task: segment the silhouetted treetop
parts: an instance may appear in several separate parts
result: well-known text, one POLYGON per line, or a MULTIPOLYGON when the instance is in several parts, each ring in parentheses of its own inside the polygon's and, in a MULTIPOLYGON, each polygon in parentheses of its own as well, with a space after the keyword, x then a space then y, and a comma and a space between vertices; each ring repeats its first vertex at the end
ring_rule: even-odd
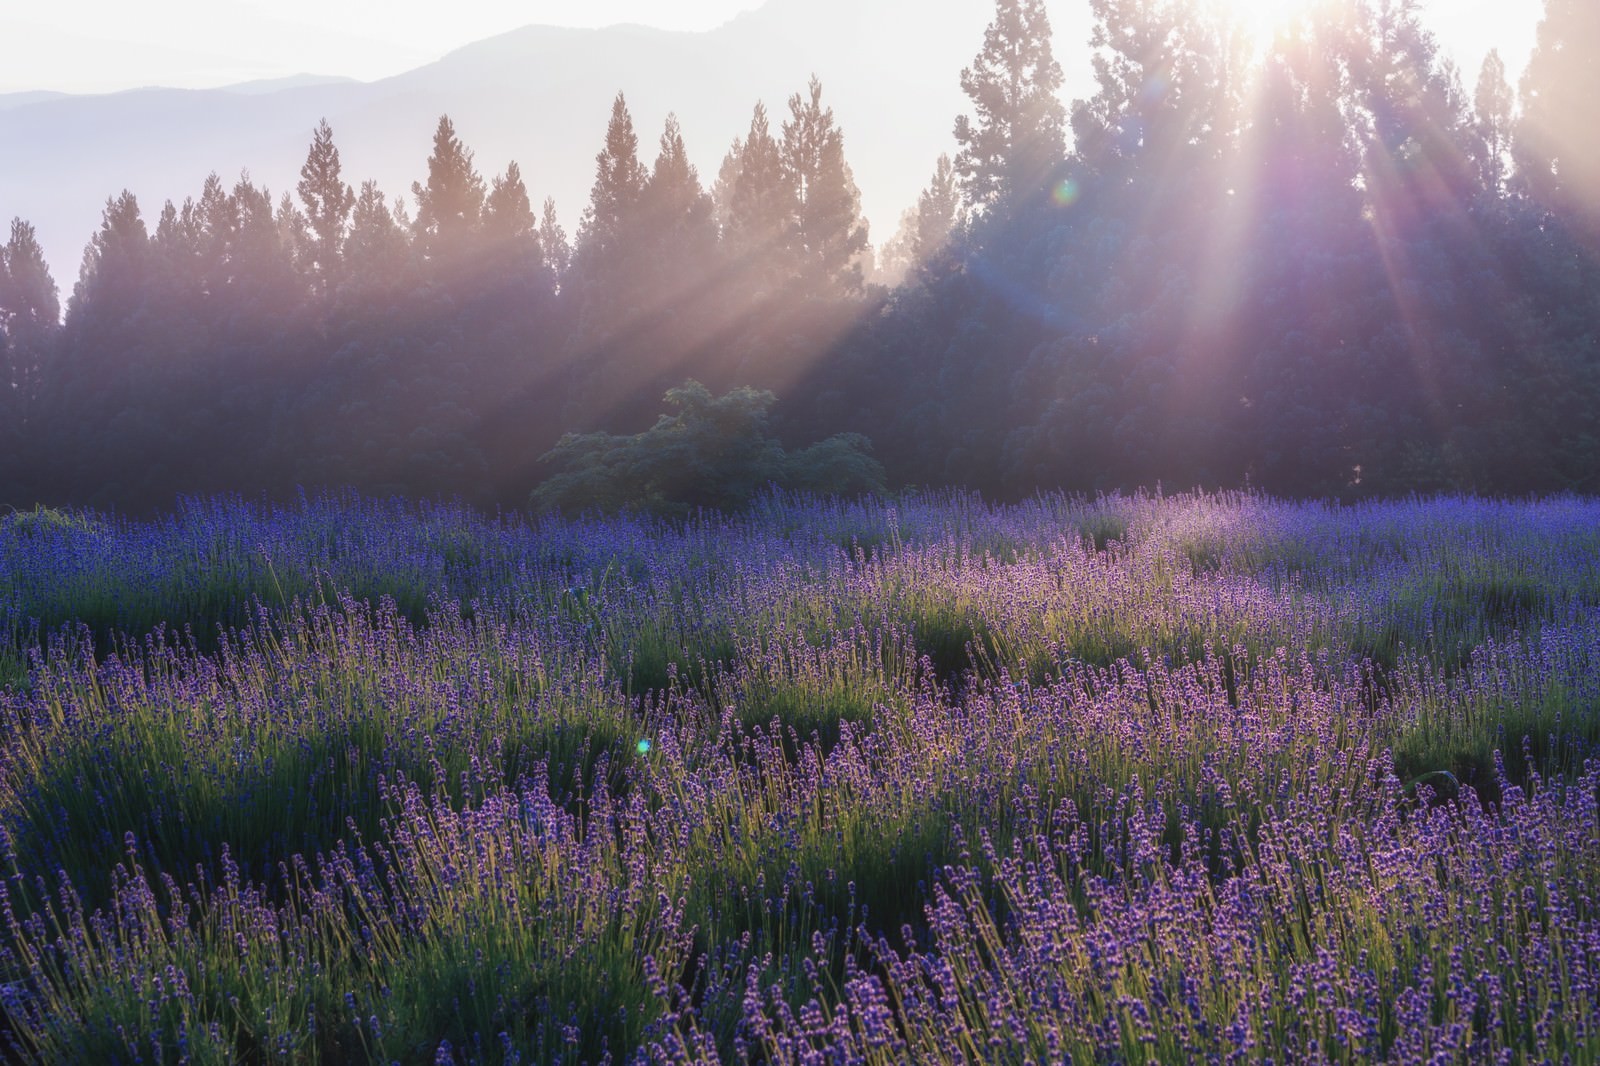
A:
POLYGON ((356 200, 356 192, 342 180, 342 169, 338 149, 334 144, 332 129, 324 118, 314 133, 296 190, 309 228, 310 240, 306 255, 306 271, 319 291, 326 293, 337 285, 346 229, 356 200))
POLYGON ((1600 92, 1600 6, 1589 0, 1545 0, 1543 19, 1538 26, 1536 44, 1521 82, 1521 115, 1516 127, 1515 146, 1519 173, 1530 196, 1550 209, 1582 218, 1585 225, 1600 237, 1600 135, 1596 134, 1594 111, 1600 92))
POLYGON ((425 262, 452 264, 472 249, 472 239, 480 225, 485 196, 484 182, 474 168, 472 152, 463 145, 447 115, 441 115, 434 136, 432 154, 428 157, 428 183, 413 182, 412 193, 418 207, 412 226, 419 253, 425 262))
POLYGON ((974 114, 958 116, 953 133, 960 147, 954 165, 967 206, 980 209, 1040 192, 1065 155, 1065 110, 1058 97, 1063 75, 1053 55, 1049 20, 1043 0, 997 0, 995 17, 986 30, 983 47, 970 66, 961 72, 961 86, 973 104, 974 114))
POLYGON ((844 136, 835 123, 832 109, 822 107, 822 83, 813 75, 806 94, 795 93, 789 100, 790 118, 783 124, 781 153, 789 187, 793 192, 797 213, 794 230, 798 272, 808 292, 859 292, 863 279, 862 258, 869 251, 868 226, 861 214, 860 194, 844 155, 844 136))

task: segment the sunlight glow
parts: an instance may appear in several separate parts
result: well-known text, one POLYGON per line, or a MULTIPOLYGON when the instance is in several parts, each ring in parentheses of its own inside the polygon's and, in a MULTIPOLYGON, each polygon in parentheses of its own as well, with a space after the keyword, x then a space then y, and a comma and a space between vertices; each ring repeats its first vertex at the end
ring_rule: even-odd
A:
POLYGON ((1217 0, 1226 24, 1240 34, 1253 53, 1258 56, 1264 53, 1275 39, 1291 31, 1319 0, 1217 0))

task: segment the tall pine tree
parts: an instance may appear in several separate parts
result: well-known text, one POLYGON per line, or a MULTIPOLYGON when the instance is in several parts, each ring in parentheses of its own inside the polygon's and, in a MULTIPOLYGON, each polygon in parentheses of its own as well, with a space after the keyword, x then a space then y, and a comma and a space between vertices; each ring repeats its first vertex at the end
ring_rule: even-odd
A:
POLYGON ((411 264, 411 251, 408 235, 409 226, 388 204, 386 196, 372 179, 363 182, 352 209, 351 224, 344 245, 345 272, 340 291, 352 298, 396 291, 405 283, 411 264))
POLYGON ((1480 186, 1490 195, 1498 197, 1506 190, 1507 162, 1510 156, 1515 95, 1507 79, 1505 67, 1497 49, 1491 49, 1483 59, 1474 94, 1474 113, 1477 137, 1475 145, 1480 186))
POLYGON ((219 175, 212 171, 205 180, 196 210, 198 249, 199 256, 197 266, 200 292, 209 297, 220 298, 232 280, 234 249, 239 229, 238 200, 230 196, 219 175))
POLYGON ((564 276, 571 262, 572 248, 566 231, 560 222, 554 197, 547 197, 543 204, 539 227, 539 238, 546 265, 550 272, 558 281, 564 276))
POLYGON ((859 292, 862 286, 862 258, 868 250, 868 228, 860 210, 860 195, 844 156, 843 135, 835 123, 833 110, 822 106, 822 85, 813 75, 805 95, 795 93, 789 100, 790 118, 783 124, 782 155, 788 185, 795 199, 796 221, 794 229, 797 269, 805 290, 815 295, 859 292))
POLYGON ((46 359, 59 328, 60 310, 58 292, 32 225, 19 218, 12 219, 8 242, 0 248, 0 408, 12 428, 19 429, 30 421, 46 359))
POLYGON ((116 319, 131 313, 141 298, 150 239, 136 197, 125 189, 120 195, 107 200, 100 229, 94 234, 85 250, 78 279, 69 306, 68 324, 75 324, 79 318, 96 318, 109 327, 116 319))
POLYGON ((28 341, 51 334, 59 326, 60 310, 58 292, 32 224, 15 217, 11 222, 8 242, 0 250, 0 329, 13 339, 28 341))
POLYGON ((638 157, 638 140, 624 95, 620 91, 614 100, 602 150, 596 155, 596 172, 589 203, 581 223, 575 255, 586 276, 617 277, 626 272, 631 254, 630 243, 636 239, 642 199, 649 173, 638 157))
POLYGON ((485 227, 496 240, 533 240, 536 244, 538 225, 525 184, 522 179, 519 165, 513 160, 508 165, 505 173, 494 178, 485 201, 484 220, 485 227))
POLYGON ((1440 56, 1437 40, 1423 23, 1421 0, 1367 0, 1357 6, 1358 28, 1349 57, 1351 86, 1347 109, 1365 153, 1364 175, 1369 197, 1377 209, 1421 217, 1454 210, 1471 197, 1478 178, 1472 159, 1475 135, 1469 105, 1455 69, 1440 56))
POLYGON ((717 212, 725 245, 738 264, 747 285, 757 292, 774 292, 793 276, 793 255, 797 212, 796 193, 778 141, 772 136, 764 103, 755 105, 748 133, 742 140, 736 139, 720 170, 716 192, 717 212))
POLYGON ((345 231, 357 197, 354 190, 342 180, 340 158, 329 123, 323 119, 314 133, 296 190, 309 228, 310 239, 306 255, 306 270, 316 291, 325 294, 337 286, 345 231))
POLYGON ((917 201, 902 212, 897 232, 883 247, 878 257, 878 280, 890 286, 929 278, 925 271, 937 275, 961 219, 962 200, 949 154, 941 154, 929 184, 919 195, 917 201))
POLYGON ((914 261, 920 266, 927 267, 935 262, 945 252, 959 223, 961 214, 961 197, 951 159, 947 154, 941 154, 929 184, 919 195, 916 209, 912 253, 914 261))
POLYGON ((1522 113, 1514 134, 1519 183, 1538 204, 1572 219, 1600 241, 1600 136, 1596 135, 1594 109, 1600 98, 1600 5, 1591 0, 1546 0, 1543 19, 1538 26, 1536 44, 1520 86, 1522 113))
POLYGON ((539 234, 539 220, 535 214, 518 163, 510 161, 504 173, 494 178, 486 198, 483 218, 484 258, 480 288, 484 292, 499 291, 512 307, 519 301, 525 306, 532 294, 549 295, 554 289, 554 276, 547 268, 539 234))
POLYGON ((1223 151, 1230 121, 1223 67, 1225 48, 1216 29, 1193 0, 1090 0, 1095 22, 1091 43, 1097 92, 1073 106, 1071 123, 1075 137, 1075 155, 1081 170, 1104 178, 1103 186, 1130 188, 1135 200, 1175 190, 1197 190, 1197 178, 1223 151))
POLYGON ((638 139, 623 93, 614 98, 601 152, 597 153, 595 176, 564 285, 577 309, 567 354, 573 373, 570 395, 574 418, 581 424, 620 424, 629 418, 630 393, 642 377, 640 363, 649 344, 647 319, 650 311, 644 280, 653 264, 644 249, 643 203, 649 172, 638 157, 638 139))
POLYGON ((1065 110, 1058 97, 1063 75, 1052 53, 1050 24, 1043 0, 996 0, 996 13, 985 34, 984 45, 971 66, 961 71, 961 87, 973 104, 975 116, 960 115, 953 132, 961 148, 954 162, 967 205, 982 211, 1035 196, 1044 190, 1065 154, 1065 110))
POLYGON ((412 226, 417 249, 422 259, 436 269, 455 270, 471 252, 480 225, 485 196, 484 182, 474 168, 473 154, 460 140, 448 115, 441 115, 434 135, 433 150, 428 160, 428 182, 414 182, 411 189, 418 208, 412 226))
POLYGON ((712 199, 700 182, 698 172, 689 159, 677 117, 669 114, 659 142, 658 153, 641 198, 646 254, 654 264, 652 286, 664 299, 668 293, 680 293, 708 283, 718 239, 712 199))

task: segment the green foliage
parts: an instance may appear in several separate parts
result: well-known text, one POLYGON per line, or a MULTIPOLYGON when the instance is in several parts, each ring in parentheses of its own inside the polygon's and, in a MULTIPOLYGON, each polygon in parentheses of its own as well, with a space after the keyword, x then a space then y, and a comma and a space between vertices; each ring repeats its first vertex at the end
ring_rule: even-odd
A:
POLYGON ((1086 545, 1098 552, 1106 551, 1113 542, 1125 542, 1128 532, 1128 522, 1124 517, 1110 511, 1097 510, 1083 516, 1078 523, 1078 530, 1086 545))
POLYGON ((544 459, 565 468, 534 491, 530 502, 540 511, 613 511, 635 508, 658 513, 681 515, 700 508, 731 510, 743 508, 769 487, 842 495, 879 492, 884 488, 884 469, 867 452, 868 442, 858 434, 839 434, 792 454, 766 433, 767 411, 776 398, 769 392, 742 386, 716 398, 700 383, 692 381, 668 391, 665 401, 678 411, 661 417, 650 430, 631 436, 597 433, 566 436, 544 459))
POLYGON ((13 510, 0 517, 0 529, 9 534, 26 537, 37 537, 55 533, 69 533, 90 534, 103 530, 104 524, 92 514, 53 508, 40 504, 29 510, 13 510))
POLYGON ((1421 677, 1400 679, 1397 689, 1407 709, 1390 723, 1395 773, 1403 782, 1442 772, 1490 800, 1499 799, 1502 779, 1526 788, 1534 776, 1558 779, 1577 774, 1600 747, 1600 716, 1591 696, 1561 682, 1535 677, 1522 690, 1500 691, 1483 681, 1486 663, 1478 663, 1479 670, 1445 683, 1432 677, 1429 665, 1409 664, 1421 677))

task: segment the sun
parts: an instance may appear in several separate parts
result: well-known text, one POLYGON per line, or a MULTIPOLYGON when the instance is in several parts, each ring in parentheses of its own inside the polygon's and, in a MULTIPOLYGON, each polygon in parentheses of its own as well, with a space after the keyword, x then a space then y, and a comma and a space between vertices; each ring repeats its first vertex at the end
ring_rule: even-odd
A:
POLYGON ((1259 55, 1267 51, 1276 39, 1291 32, 1313 14, 1322 0, 1216 0, 1223 23, 1232 31, 1242 36, 1254 52, 1259 55))

